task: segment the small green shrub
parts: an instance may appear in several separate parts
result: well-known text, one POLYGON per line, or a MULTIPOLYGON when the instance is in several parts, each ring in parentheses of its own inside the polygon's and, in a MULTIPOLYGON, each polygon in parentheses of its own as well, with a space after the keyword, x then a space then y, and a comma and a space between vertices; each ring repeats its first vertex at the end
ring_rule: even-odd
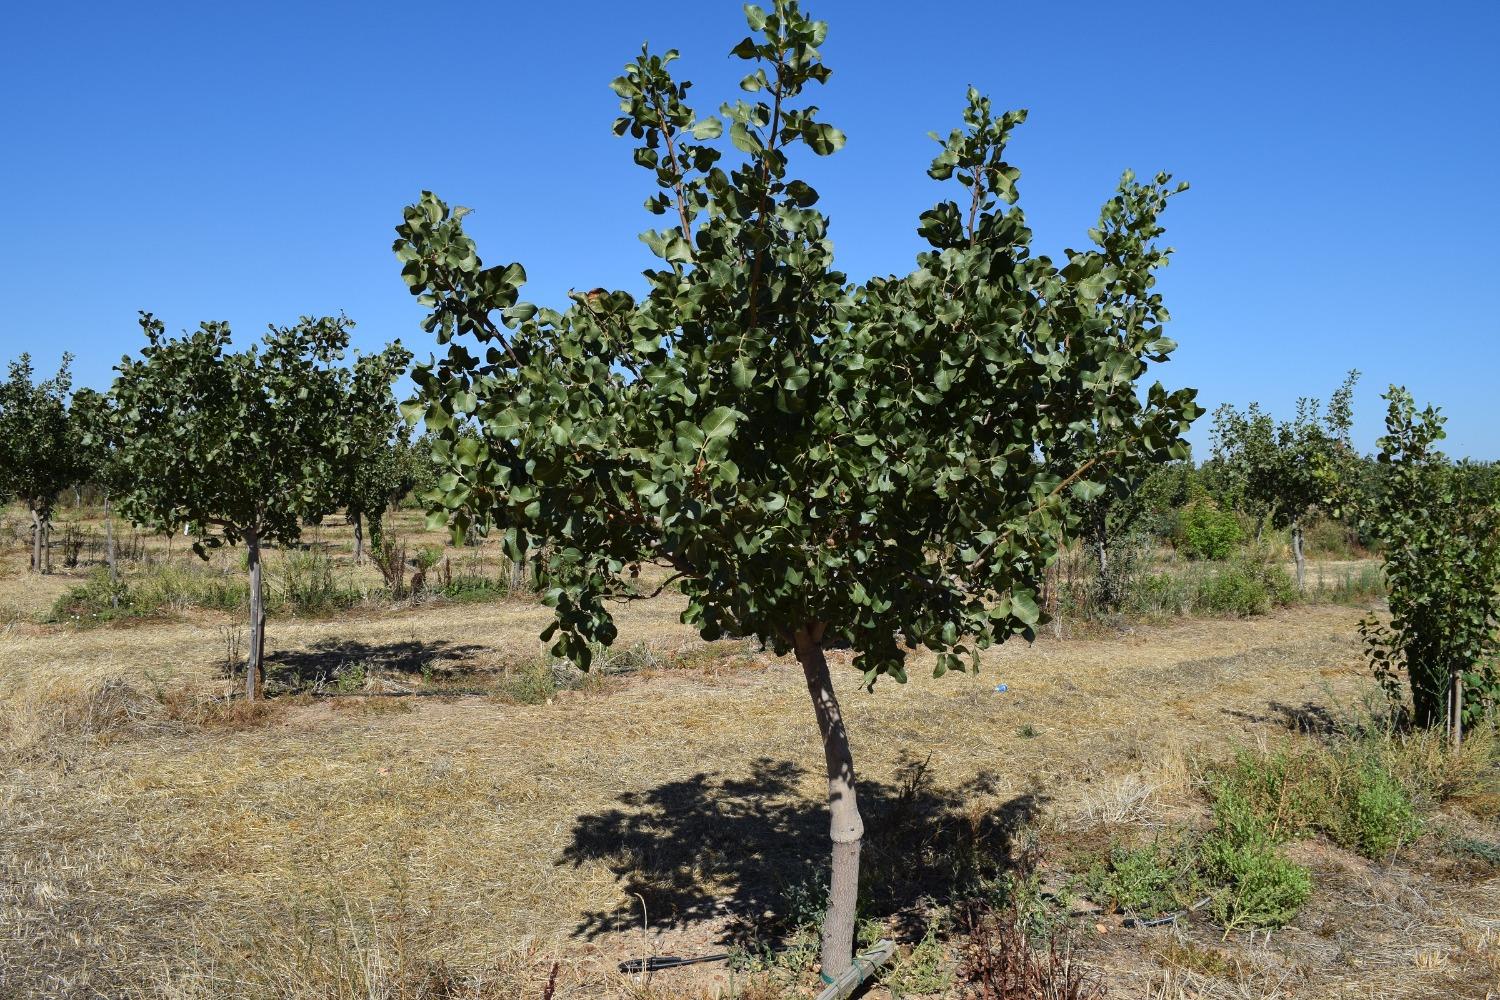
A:
POLYGON ((1500 844, 1475 838, 1459 836, 1445 839, 1442 846, 1443 852, 1451 857, 1471 862, 1476 862, 1487 867, 1500 870, 1500 844))
POLYGON ((1209 777, 1209 793, 1218 825, 1239 842, 1261 838, 1272 844, 1319 831, 1340 845, 1376 860, 1387 856, 1399 846, 1412 840, 1421 829, 1412 790, 1392 769, 1401 747, 1384 733, 1337 736, 1331 742, 1297 750, 1239 752, 1232 763, 1219 768, 1209 777))
POLYGON ((1350 754, 1331 757, 1325 779, 1332 786, 1331 809, 1319 825, 1337 843, 1373 859, 1385 858, 1401 845, 1410 841, 1420 832, 1421 823, 1416 814, 1410 793, 1391 771, 1386 761, 1366 748, 1354 745, 1350 754))
POLYGON ((1376 566, 1369 565, 1344 571, 1331 581, 1320 575, 1310 589, 1315 599, 1338 604, 1365 604, 1384 596, 1385 590, 1381 572, 1376 566))
POLYGON ((910 997, 943 995, 953 983, 953 970, 935 925, 930 925, 922 938, 907 951, 900 955, 880 979, 895 1000, 910 997))
POLYGON ((1187 906, 1195 883, 1194 862, 1190 851, 1154 842, 1148 846, 1136 848, 1115 847, 1106 860, 1096 865, 1084 876, 1084 883, 1091 897, 1116 909, 1138 915, 1152 917, 1187 906))
POLYGON ((84 583, 71 588, 55 600, 48 619, 54 622, 76 619, 100 622, 137 615, 129 590, 122 580, 111 584, 107 568, 91 571, 84 583))
POLYGON ((1209 887, 1210 911, 1216 921, 1227 933, 1241 926, 1280 927, 1289 923, 1311 895, 1312 885, 1309 871, 1283 857, 1267 838, 1243 839, 1225 829, 1206 836, 1198 847, 1203 878, 1209 887))
POLYGON ((335 688, 342 693, 350 693, 359 691, 365 688, 368 678, 368 672, 365 662, 345 664, 337 669, 334 675, 335 688))
POLYGON ((323 615, 345 610, 358 604, 365 596, 350 584, 336 579, 332 558, 325 553, 313 550, 287 552, 274 571, 273 610, 284 610, 303 615, 323 615))
POLYGON ((1177 527, 1181 535, 1180 548, 1190 558, 1219 561, 1227 559, 1242 540, 1243 533, 1238 520, 1233 512, 1221 509, 1210 499, 1204 497, 1196 500, 1183 510, 1177 527))
POLYGON ((494 600, 509 596, 511 591, 507 579, 468 575, 461 575, 445 581, 440 585, 439 592, 445 597, 459 603, 476 603, 494 600))
POLYGON ((248 607, 248 581, 237 575, 230 575, 210 565, 194 561, 186 564, 155 564, 129 582, 110 583, 107 570, 101 568, 91 573, 85 583, 73 588, 59 598, 52 609, 51 620, 60 621, 76 618, 97 623, 120 618, 143 617, 167 611, 181 611, 194 608, 240 613, 248 607))
POLYGON ((500 697, 505 700, 520 704, 535 705, 544 703, 553 697, 559 689, 554 672, 550 664, 542 659, 527 664, 517 671, 509 672, 501 684, 500 697))
POLYGON ((1146 574, 1138 577, 1121 596, 1122 608, 1128 613, 1148 618, 1158 618, 1182 615, 1191 611, 1191 588, 1188 582, 1178 575, 1168 572, 1146 574))
POLYGON ((1263 583, 1241 567, 1232 566, 1206 576, 1200 581, 1196 597, 1196 605, 1200 612, 1238 617, 1248 617, 1263 614, 1270 610, 1271 599, 1263 583))
POLYGON ((1221 829, 1237 840, 1266 839, 1273 844, 1307 833, 1327 808, 1318 788, 1310 782, 1305 760, 1287 751, 1248 751, 1240 750, 1231 763, 1210 772, 1207 785, 1215 818, 1221 829))

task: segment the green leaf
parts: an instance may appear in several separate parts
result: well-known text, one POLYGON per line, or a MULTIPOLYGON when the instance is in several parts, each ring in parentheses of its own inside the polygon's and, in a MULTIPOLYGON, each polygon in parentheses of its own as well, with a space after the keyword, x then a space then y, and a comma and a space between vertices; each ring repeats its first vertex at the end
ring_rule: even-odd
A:
POLYGON ((706 439, 711 440, 727 437, 734 432, 736 421, 744 415, 730 407, 720 406, 711 411, 704 419, 701 427, 706 439))
POLYGON ((708 140, 720 137, 723 131, 722 121, 716 117, 711 117, 697 121, 693 126, 690 132, 695 140, 708 140))

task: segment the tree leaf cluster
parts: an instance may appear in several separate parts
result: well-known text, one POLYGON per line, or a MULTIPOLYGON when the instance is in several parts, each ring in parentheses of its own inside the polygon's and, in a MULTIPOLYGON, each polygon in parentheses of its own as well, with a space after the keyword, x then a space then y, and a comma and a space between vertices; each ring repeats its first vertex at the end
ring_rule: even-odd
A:
POLYGON ((838 269, 817 190, 789 172, 795 153, 831 154, 845 141, 806 97, 830 76, 819 51, 827 30, 790 1, 746 11, 752 33, 731 51, 748 65, 740 98, 704 114, 669 72, 675 53, 639 55, 613 84, 622 110, 614 131, 631 139, 655 189, 646 205, 666 226, 641 235, 654 257, 643 297, 604 289, 572 294, 565 309, 523 302, 521 264, 485 265, 459 211, 429 192, 405 210, 394 248, 410 291, 429 311, 424 325, 448 351, 414 372, 419 392, 403 409, 426 424, 442 474, 432 495, 433 518, 455 532, 501 530, 512 558, 545 558, 553 653, 587 664, 589 645, 616 637, 608 602, 626 568, 655 561, 675 569, 688 605, 683 617, 706 637, 755 636, 782 653, 800 628, 849 642, 868 683, 883 673, 903 680, 909 651, 934 650, 938 672, 977 663, 977 650, 1013 635, 1032 636, 1043 618, 1037 595, 1041 575, 1075 516, 1069 504, 1107 490, 1129 463, 1185 456, 1182 432, 1198 413, 1193 390, 1139 389, 1146 370, 1172 353, 1154 273, 1167 261, 1159 215, 1178 186, 1164 173, 1142 182, 1127 172, 1090 233, 1092 245, 1056 260, 1034 254, 1006 144, 1025 112, 997 112, 971 89, 961 126, 942 139, 929 173, 955 192, 917 220, 928 245, 909 272, 854 284, 838 269))

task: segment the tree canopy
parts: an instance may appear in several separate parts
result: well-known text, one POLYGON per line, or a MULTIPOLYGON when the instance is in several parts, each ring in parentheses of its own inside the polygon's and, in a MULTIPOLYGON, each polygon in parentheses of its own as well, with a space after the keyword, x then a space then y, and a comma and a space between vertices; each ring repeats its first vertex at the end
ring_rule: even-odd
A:
POLYGON ((846 141, 806 97, 831 74, 820 56, 828 25, 807 17, 794 0, 779 0, 771 10, 746 6, 750 33, 731 52, 749 64, 739 98, 705 114, 670 72, 676 53, 643 50, 612 84, 622 110, 614 125, 654 184, 645 206, 664 222, 640 236, 655 258, 641 294, 596 288, 555 309, 523 301, 521 264, 486 265, 462 223, 466 212, 427 192, 405 210, 394 248, 410 291, 431 311, 423 324, 448 351, 414 373, 419 390, 406 412, 425 421, 440 466, 433 516, 460 536, 499 527, 512 558, 545 558, 552 652, 587 666, 591 647, 617 636, 607 599, 628 596, 621 574, 646 561, 669 566, 688 603, 682 617, 706 638, 753 635, 779 653, 797 650, 824 738, 834 845, 833 885, 822 947, 825 975, 847 968, 862 821, 855 806, 852 761, 822 648, 835 638, 850 644, 866 685, 885 675, 904 680, 911 651, 932 650, 937 673, 978 662, 978 650, 1017 634, 1030 638, 1042 619, 1036 589, 1080 501, 1110 489, 1112 463, 1185 456, 1181 433, 1198 413, 1192 390, 1137 389, 1147 368, 1173 351, 1154 277, 1170 251, 1157 245, 1160 213, 1179 186, 1163 173, 1143 182, 1127 171, 1089 236, 1093 246, 1055 260, 1033 252, 1006 143, 1026 112, 999 112, 971 89, 961 125, 943 138, 928 173, 954 192, 917 220, 928 246, 908 273, 854 283, 835 267, 829 223, 813 187, 790 171, 795 154, 831 155, 846 141))
POLYGON ((1465 726, 1475 724, 1500 696, 1500 631, 1500 498, 1483 489, 1484 481, 1464 465, 1454 465, 1437 447, 1445 436, 1443 416, 1431 405, 1419 411, 1406 389, 1392 386, 1387 394, 1386 434, 1379 439, 1378 461, 1386 470, 1368 514, 1368 527, 1382 546, 1390 614, 1388 625, 1371 616, 1360 625, 1375 672, 1393 698, 1401 702, 1399 671, 1406 670, 1416 723, 1426 726, 1446 724, 1458 741, 1465 726))
POLYGON ((24 353, 9 365, 8 379, 0 384, 0 494, 10 494, 25 504, 33 519, 32 571, 41 573, 48 568, 48 538, 52 509, 58 493, 77 482, 83 471, 73 437, 68 408, 72 384, 70 368, 72 356, 65 354, 55 376, 37 382, 30 355, 24 353))
POLYGON ((1291 530, 1299 587, 1303 584, 1302 528, 1308 513, 1320 505, 1340 506, 1337 501, 1347 489, 1340 482, 1351 478, 1359 458, 1351 442, 1353 388, 1360 373, 1352 370, 1331 398, 1326 413, 1319 399, 1299 398, 1293 420, 1278 422, 1255 402, 1242 412, 1226 402, 1214 412, 1213 455, 1238 503, 1262 526, 1291 530))
POLYGON ((337 472, 337 499, 357 525, 356 558, 362 557, 363 523, 368 522, 372 544, 378 547, 382 541, 383 514, 395 499, 411 488, 415 481, 408 429, 400 414, 392 387, 411 361, 411 353, 396 345, 382 353, 358 358, 342 406, 345 432, 349 442, 337 472))
POLYGON ((353 385, 370 385, 404 365, 405 353, 395 344, 375 360, 360 359, 354 372, 342 364, 353 323, 344 317, 303 318, 292 327, 272 327, 259 344, 233 352, 229 325, 207 321, 196 331, 171 339, 158 319, 141 314, 147 344, 138 359, 123 358, 112 390, 121 422, 122 455, 134 474, 121 502, 122 510, 136 521, 168 529, 188 525, 196 534, 195 549, 202 555, 206 546, 247 542, 251 580, 251 632, 246 694, 256 697, 264 647, 264 622, 261 610, 260 546, 296 543, 304 521, 314 521, 335 509, 341 472, 351 448, 353 385))

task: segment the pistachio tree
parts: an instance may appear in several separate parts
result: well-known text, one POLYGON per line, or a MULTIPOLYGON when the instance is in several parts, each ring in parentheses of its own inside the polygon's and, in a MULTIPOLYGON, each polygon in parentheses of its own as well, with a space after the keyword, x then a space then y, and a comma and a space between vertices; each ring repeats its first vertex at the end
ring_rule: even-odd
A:
POLYGON ((350 447, 346 406, 354 374, 339 362, 348 348, 350 321, 342 317, 306 318, 289 327, 271 327, 259 344, 234 352, 228 323, 208 322, 178 338, 167 337, 162 322, 144 313, 140 321, 148 342, 138 358, 123 358, 112 391, 120 422, 122 455, 133 475, 120 507, 137 522, 171 530, 187 526, 195 532, 194 551, 206 557, 206 548, 245 543, 250 590, 246 697, 255 701, 263 683, 265 632, 263 547, 297 543, 304 521, 315 521, 336 508, 338 475, 350 447))
POLYGON ((751 32, 731 52, 748 64, 740 98, 704 113, 670 72, 676 53, 642 50, 613 84, 622 110, 614 124, 655 186, 645 206, 663 222, 640 236, 655 258, 641 294, 596 288, 554 308, 523 302, 521 264, 485 265, 456 208, 428 192, 405 210, 394 247, 406 284, 429 311, 424 323, 447 353, 416 370, 409 416, 424 418, 441 471, 432 516, 459 536, 499 528, 510 557, 539 562, 554 617, 543 633, 554 653, 587 667, 592 645, 617 638, 609 601, 630 596, 621 577, 644 562, 667 567, 687 602, 681 617, 706 639, 748 635, 800 662, 824 748, 834 858, 821 955, 825 977, 850 966, 862 830, 851 748, 824 650, 847 643, 861 684, 906 679, 912 656, 936 673, 979 666, 979 651, 1016 635, 1030 640, 1042 619, 1037 586, 1071 520, 1069 500, 1095 498, 1109 486, 1097 472, 1118 457, 1184 455, 1181 433, 1198 413, 1192 390, 1140 389, 1143 373, 1175 348, 1139 301, 1149 286, 1158 213, 1176 188, 1164 174, 1143 183, 1127 173, 1093 235, 1095 246, 1054 259, 1034 254, 1005 145, 1025 112, 995 113, 988 100, 971 90, 961 126, 943 138, 928 174, 957 193, 920 216, 918 228, 928 245, 910 272, 854 283, 835 268, 829 225, 814 188, 790 171, 796 154, 834 154, 846 141, 807 98, 830 74, 819 53, 828 29, 789 0, 745 9, 751 32))
POLYGON ((71 355, 64 355, 56 375, 37 382, 30 355, 24 353, 9 365, 8 377, 0 386, 0 494, 9 494, 25 505, 32 523, 32 543, 29 566, 34 573, 50 573, 50 544, 51 518, 57 494, 76 483, 82 473, 81 456, 74 443, 68 408, 71 391, 71 355))
POLYGON ((114 526, 113 506, 116 498, 128 488, 132 477, 131 468, 125 459, 121 419, 113 396, 84 387, 74 394, 69 411, 76 448, 87 480, 95 485, 103 499, 106 555, 112 604, 118 605, 120 593, 114 526))
POLYGON ((1405 672, 1416 724, 1426 726, 1446 725, 1454 742, 1461 742, 1465 727, 1475 724, 1500 701, 1500 501, 1468 467, 1453 464, 1439 449, 1445 418, 1431 405, 1419 411, 1406 389, 1392 386, 1387 394, 1386 434, 1379 439, 1377 460, 1384 469, 1375 498, 1366 513, 1366 527, 1381 545, 1390 611, 1388 624, 1372 616, 1361 623, 1367 654, 1377 676, 1395 701, 1401 702, 1401 672, 1405 672))
POLYGON ((1351 443, 1353 390, 1360 373, 1351 370, 1324 410, 1320 399, 1299 398, 1293 420, 1278 422, 1255 402, 1242 412, 1226 402, 1214 413, 1213 456, 1231 483, 1236 496, 1256 520, 1258 531, 1266 526, 1289 532, 1299 591, 1305 584, 1304 525, 1309 514, 1321 505, 1335 509, 1353 463, 1359 459, 1351 443))
POLYGON ((411 359, 411 353, 397 346, 379 354, 363 356, 356 363, 342 407, 348 444, 339 469, 338 500, 355 526, 355 562, 363 561, 366 526, 372 544, 378 551, 383 541, 383 516, 395 498, 409 490, 414 480, 406 425, 398 409, 392 385, 401 377, 411 359))

